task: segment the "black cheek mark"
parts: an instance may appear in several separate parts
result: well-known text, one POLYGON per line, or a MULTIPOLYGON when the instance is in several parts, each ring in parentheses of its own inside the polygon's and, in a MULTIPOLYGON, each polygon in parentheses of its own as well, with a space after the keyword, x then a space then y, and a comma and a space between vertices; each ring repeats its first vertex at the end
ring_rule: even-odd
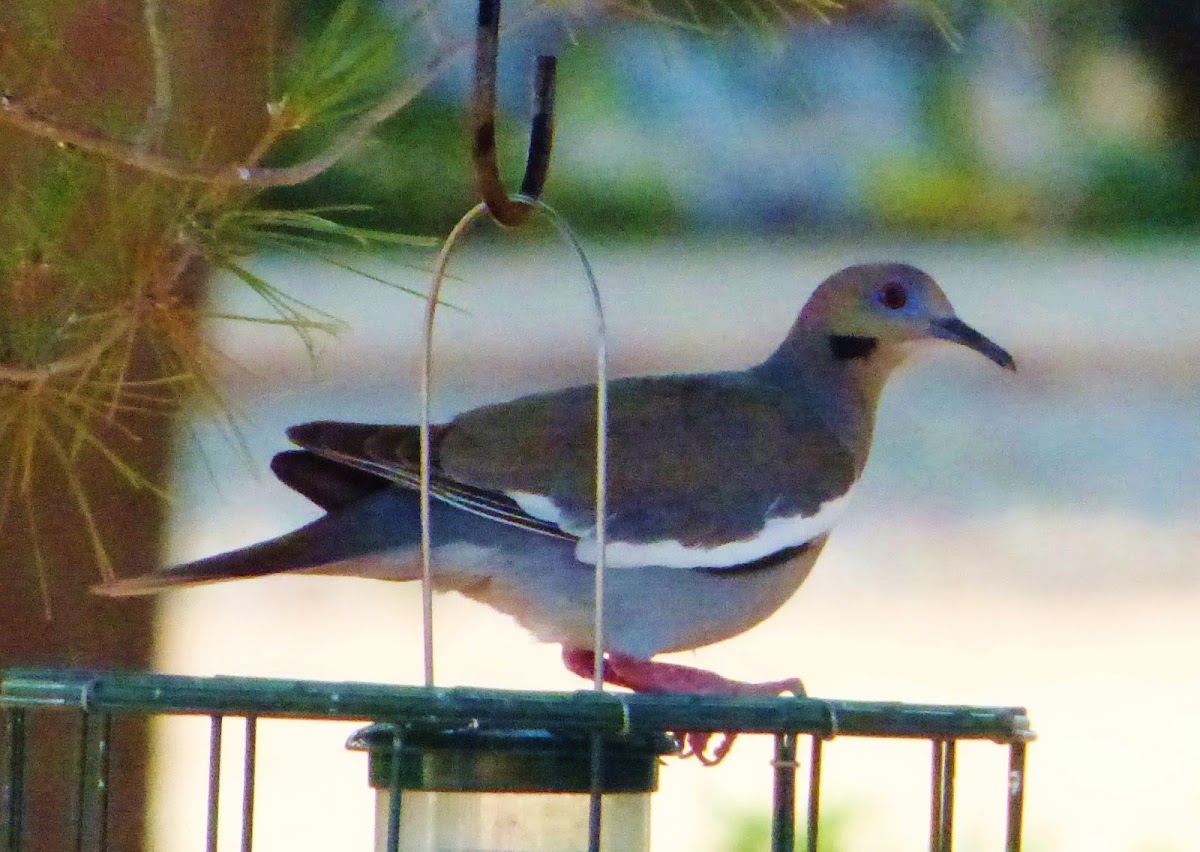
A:
POLYGON ((875 350, 879 342, 877 338, 864 336, 840 335, 830 335, 829 340, 830 352, 836 360, 866 359, 875 350))

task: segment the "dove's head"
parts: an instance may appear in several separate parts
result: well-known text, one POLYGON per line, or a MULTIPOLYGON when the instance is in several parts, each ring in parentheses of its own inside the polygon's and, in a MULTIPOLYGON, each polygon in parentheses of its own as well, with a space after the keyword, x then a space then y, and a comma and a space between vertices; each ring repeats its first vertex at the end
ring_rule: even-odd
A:
POLYGON ((796 323, 795 332, 827 334, 834 358, 869 358, 876 353, 889 363, 899 362, 909 344, 927 340, 947 340, 973 349, 1005 369, 1015 369, 1013 360, 1007 351, 959 319, 943 291, 929 275, 913 266, 897 263, 853 265, 836 273, 823 282, 808 300, 796 323))

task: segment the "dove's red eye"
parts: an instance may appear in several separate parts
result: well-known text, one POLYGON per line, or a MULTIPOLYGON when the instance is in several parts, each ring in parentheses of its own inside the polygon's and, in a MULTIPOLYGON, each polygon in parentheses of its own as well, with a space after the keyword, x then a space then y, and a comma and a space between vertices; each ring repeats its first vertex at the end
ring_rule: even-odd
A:
POLYGON ((908 298, 908 294, 904 285, 898 282, 889 282, 881 287, 878 292, 878 300, 885 307, 891 310, 897 310, 902 308, 907 304, 908 298))

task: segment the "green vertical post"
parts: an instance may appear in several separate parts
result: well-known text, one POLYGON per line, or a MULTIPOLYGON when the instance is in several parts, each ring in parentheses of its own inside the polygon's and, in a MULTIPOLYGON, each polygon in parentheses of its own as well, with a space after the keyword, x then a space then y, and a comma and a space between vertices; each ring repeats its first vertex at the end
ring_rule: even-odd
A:
POLYGON ((943 802, 941 791, 943 782, 944 762, 943 757, 944 741, 935 739, 932 744, 931 791, 930 814, 930 852, 940 852, 940 840, 942 829, 943 814, 942 810, 943 802))
POLYGON ((931 852, 951 852, 952 848, 956 746, 955 740, 935 739, 932 743, 932 771, 930 845, 931 852))
POLYGON ((392 732, 391 745, 391 762, 389 770, 389 781, 390 795, 388 806, 386 833, 386 852, 398 852, 402 798, 402 790, 401 783, 403 762, 401 758, 402 746, 401 735, 398 729, 392 732))
POLYGON ((824 741, 821 736, 814 734, 812 738, 812 745, 810 759, 809 788, 809 795, 807 821, 807 852, 817 852, 818 844, 820 817, 820 789, 822 766, 823 745, 824 741))
MULTIPOLYGON (((601 846, 603 822, 603 770, 604 762, 602 737, 597 734, 593 734, 590 739, 591 781, 592 788, 590 795, 588 819, 588 852, 600 852, 601 846)), ((603 667, 603 659, 599 665, 603 667)))
POLYGON ((80 852, 104 852, 108 847, 108 820, 110 745, 112 722, 111 714, 86 712, 81 715, 80 726, 78 770, 78 818, 76 826, 76 849, 80 852))
POLYGON ((776 734, 775 741, 774 778, 774 798, 771 852, 793 852, 795 840, 795 794, 797 766, 797 734, 776 734))
POLYGON ((3 824, 5 844, 5 852, 19 852, 23 847, 23 830, 25 810, 25 762, 26 740, 26 710, 19 708, 8 708, 6 715, 7 764, 3 796, 3 824))
POLYGON ((1025 778, 1026 744, 1023 740, 1010 744, 1009 779, 1007 797, 1007 805, 1006 852, 1020 852, 1022 844, 1023 807, 1025 791, 1025 778))
POLYGON ((213 714, 210 718, 210 728, 207 825, 206 842, 206 852, 217 852, 219 829, 219 802, 221 779, 221 763, 223 732, 223 715, 213 714))
POLYGON ((245 718, 245 740, 243 764, 242 840, 240 852, 252 852, 256 770, 257 758, 257 716, 250 715, 245 718))

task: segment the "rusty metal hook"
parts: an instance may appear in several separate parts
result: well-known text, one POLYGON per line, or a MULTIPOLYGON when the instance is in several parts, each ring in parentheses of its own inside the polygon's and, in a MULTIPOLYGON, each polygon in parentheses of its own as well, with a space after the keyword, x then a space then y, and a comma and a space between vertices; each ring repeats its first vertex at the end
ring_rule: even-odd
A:
POLYGON ((519 196, 510 195, 501 177, 496 154, 495 114, 497 65, 501 0, 480 0, 471 109, 473 175, 477 192, 496 221, 505 226, 516 227, 527 221, 531 211, 526 199, 538 199, 544 187, 553 146, 556 57, 544 55, 538 56, 534 84, 534 106, 525 172, 519 196))

